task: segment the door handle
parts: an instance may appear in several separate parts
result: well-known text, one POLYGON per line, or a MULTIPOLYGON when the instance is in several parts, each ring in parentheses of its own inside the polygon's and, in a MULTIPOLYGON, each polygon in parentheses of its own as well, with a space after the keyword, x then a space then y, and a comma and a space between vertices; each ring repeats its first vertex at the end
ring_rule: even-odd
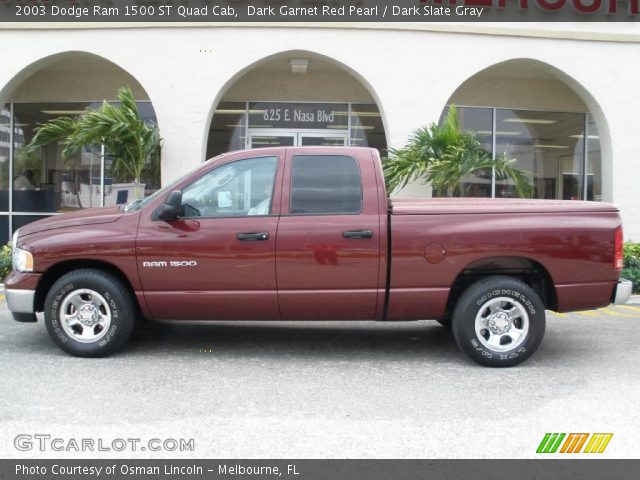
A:
POLYGON ((343 231, 342 233, 343 237, 349 239, 353 239, 372 238, 373 236, 373 231, 369 229, 365 229, 363 230, 351 230, 343 231))
POLYGON ((261 241, 268 240, 270 236, 268 232, 247 232, 243 233, 237 233, 237 239, 243 241, 261 241))

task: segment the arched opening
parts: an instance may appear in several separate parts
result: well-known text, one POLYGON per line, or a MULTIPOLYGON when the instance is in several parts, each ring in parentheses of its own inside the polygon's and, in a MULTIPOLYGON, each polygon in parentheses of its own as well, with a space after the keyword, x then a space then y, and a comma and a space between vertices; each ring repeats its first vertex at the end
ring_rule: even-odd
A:
POLYGON ((224 90, 215 109, 208 133, 206 153, 207 158, 232 150, 273 146, 323 145, 344 146, 365 146, 377 148, 382 155, 386 154, 387 146, 383 118, 380 109, 370 91, 345 67, 326 57, 306 51, 290 51, 274 55, 255 64, 247 69, 224 90))
MULTIPOLYGON (((456 105, 461 125, 465 129, 476 132, 483 148, 497 157, 502 155, 515 160, 514 165, 529 176, 533 189, 533 198, 577 200, 606 200, 606 188, 603 184, 603 166, 605 155, 602 146, 609 142, 601 139, 607 131, 600 109, 590 95, 575 81, 549 65, 531 59, 515 59, 496 64, 477 73, 461 84, 451 96, 443 111, 442 118, 446 115, 450 104, 456 105)), ((465 179, 456 193, 463 196, 500 197, 515 197, 515 188, 512 181, 496 179, 488 168, 465 179)), ((434 195, 443 195, 447 192, 434 190, 434 195)))
MULTIPOLYGON (((0 124, 0 242, 4 243, 17 228, 28 223, 53 214, 85 208, 113 205, 133 200, 135 193, 134 179, 112 169, 113 159, 102 145, 89 145, 69 158, 62 159, 62 147, 53 143, 33 154, 27 154, 24 148, 32 139, 38 126, 61 116, 75 118, 88 108, 97 107, 105 100, 115 102, 117 90, 126 85, 132 88, 141 117, 149 122, 156 123, 156 115, 146 92, 137 80, 122 68, 99 56, 83 52, 66 52, 42 59, 23 70, 4 90, 9 91, 2 109, 0 124)), ((160 187, 160 169, 158 161, 146 164, 141 181, 147 194, 160 187)))

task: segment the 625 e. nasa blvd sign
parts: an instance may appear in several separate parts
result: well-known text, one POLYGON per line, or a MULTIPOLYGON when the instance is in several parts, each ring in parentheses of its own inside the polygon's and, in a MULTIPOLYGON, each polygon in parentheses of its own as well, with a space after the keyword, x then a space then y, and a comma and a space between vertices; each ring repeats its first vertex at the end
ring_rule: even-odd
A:
POLYGON ((292 127, 308 129, 348 129, 348 104, 344 103, 335 104, 331 103, 297 103, 275 102, 250 102, 249 107, 249 127, 266 128, 288 128, 292 127))

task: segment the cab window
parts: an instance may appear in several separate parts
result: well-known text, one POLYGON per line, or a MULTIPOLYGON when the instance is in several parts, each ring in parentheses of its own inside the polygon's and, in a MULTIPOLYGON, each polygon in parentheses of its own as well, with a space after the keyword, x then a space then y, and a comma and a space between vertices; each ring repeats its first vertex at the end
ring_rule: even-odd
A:
POLYGON ((258 157, 238 161, 222 165, 209 172, 185 188, 182 193, 182 209, 184 218, 201 217, 226 217, 267 215, 271 214, 271 208, 277 164, 277 157, 258 157))
POLYGON ((290 209, 292 214, 302 215, 307 214, 319 215, 326 214, 358 214, 362 208, 362 185, 360 171, 356 160, 351 157, 339 155, 297 155, 293 157, 291 180, 291 202, 290 209))

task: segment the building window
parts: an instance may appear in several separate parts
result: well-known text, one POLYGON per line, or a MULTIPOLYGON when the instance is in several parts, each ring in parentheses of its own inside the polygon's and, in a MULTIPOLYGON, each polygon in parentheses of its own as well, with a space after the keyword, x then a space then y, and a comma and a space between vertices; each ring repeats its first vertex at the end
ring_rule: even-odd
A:
MULTIPOLYGON (((11 183, 10 178, 11 139, 11 116, 10 105, 6 104, 0 110, 0 212, 9 212, 9 187, 11 183)), ((0 231, 4 232, 6 229, 2 230, 3 223, 6 219, 0 218, 0 231)), ((0 241, 4 240, 5 236, 0 236, 0 241)), ((2 244, 7 243, 2 241, 2 244)))
MULTIPOLYGON (((6 243, 14 231, 21 226, 50 215, 86 208, 113 205, 133 200, 134 192, 133 179, 115 175, 111 168, 113 160, 101 145, 89 145, 67 159, 63 159, 61 154, 62 146, 51 144, 35 153, 27 154, 24 148, 34 136, 36 127, 60 116, 74 116, 83 113, 87 107, 98 107, 102 102, 74 102, 70 103, 17 103, 7 104, 2 108, 0 116, 0 219, 0 242, 6 243)), ((147 195, 160 188, 160 176, 159 161, 146 166, 141 181, 147 195)), ((155 112, 150 102, 137 102, 141 117, 150 122, 156 122, 155 112)))
MULTIPOLYGON (((480 143, 480 147, 488 152, 492 152, 493 118, 491 109, 470 107, 456 107, 460 123, 463 129, 474 131, 480 143)), ((492 172, 489 168, 476 172, 475 174, 464 179, 455 193, 456 196, 473 197, 492 197, 492 172)), ((448 196, 447 189, 438 189, 434 188, 434 196, 448 196)), ((448 112, 448 108, 445 108, 441 118, 441 122, 445 118, 448 112)))
POLYGON ((350 139, 350 146, 372 147, 379 150, 381 157, 386 157, 388 153, 384 127, 381 115, 377 106, 373 104, 351 104, 350 139))
POLYGON ((386 139, 380 111, 375 104, 292 102, 221 102, 215 111, 209 132, 207 147, 207 159, 227 151, 274 146, 311 146, 315 145, 332 146, 361 146, 377 148, 384 157, 387 153, 386 139))
MULTIPOLYGON (((601 200, 602 192, 601 158, 599 136, 592 117, 587 113, 553 112, 502 108, 456 107, 462 128, 476 132, 482 148, 496 156, 504 154, 509 159, 515 159, 514 166, 529 174, 534 188, 533 197, 543 199, 588 200, 601 200)), ((494 180, 491 171, 480 171, 461 183, 460 194, 464 196, 499 197, 515 197, 515 188, 510 180, 494 180)), ((434 195, 442 196, 445 192, 434 190, 434 195)), ((448 108, 444 109, 441 119, 445 118, 448 108)))

